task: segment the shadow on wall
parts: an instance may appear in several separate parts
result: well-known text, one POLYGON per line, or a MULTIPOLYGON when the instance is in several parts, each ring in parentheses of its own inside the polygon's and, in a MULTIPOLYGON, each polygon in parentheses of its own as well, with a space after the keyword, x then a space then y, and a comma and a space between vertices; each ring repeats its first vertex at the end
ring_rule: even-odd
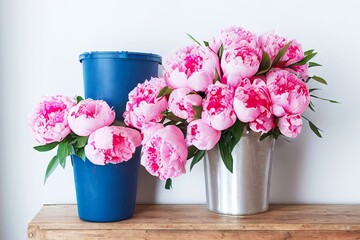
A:
POLYGON ((137 193, 137 203, 142 204, 151 204, 156 202, 157 191, 157 187, 158 179, 155 177, 149 174, 143 166, 140 166, 137 193))
POLYGON ((300 141, 296 139, 291 142, 290 143, 282 139, 278 139, 276 143, 273 157, 271 182, 270 203, 302 203, 303 195, 302 189, 304 184, 304 178, 306 174, 306 167, 305 154, 308 149, 306 141, 300 141))

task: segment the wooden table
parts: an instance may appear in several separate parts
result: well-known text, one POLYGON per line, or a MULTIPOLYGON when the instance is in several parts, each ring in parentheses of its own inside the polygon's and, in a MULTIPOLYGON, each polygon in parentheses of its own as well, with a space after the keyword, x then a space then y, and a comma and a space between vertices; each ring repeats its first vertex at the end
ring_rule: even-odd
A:
POLYGON ((254 240, 265 239, 360 239, 360 205, 271 205, 270 211, 261 214, 243 217, 223 216, 208 211, 204 205, 137 205, 134 217, 124 221, 109 223, 94 223, 82 221, 78 218, 76 205, 45 205, 28 226, 28 239, 46 240, 82 239, 95 240, 124 239, 128 240, 137 239, 157 240, 168 239, 172 240, 183 239, 207 240, 214 239, 249 239, 254 240))

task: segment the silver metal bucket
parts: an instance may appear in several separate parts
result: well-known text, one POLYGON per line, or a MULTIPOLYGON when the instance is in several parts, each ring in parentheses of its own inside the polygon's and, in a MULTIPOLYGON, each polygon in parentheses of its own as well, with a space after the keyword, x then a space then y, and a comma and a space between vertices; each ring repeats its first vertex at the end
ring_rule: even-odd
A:
POLYGON ((239 142, 235 147, 232 153, 233 161, 233 174, 226 168, 222 160, 218 146, 206 152, 204 160, 207 205, 209 210, 220 214, 237 215, 247 215, 260 213, 268 210, 268 203, 270 188, 271 166, 272 156, 275 140, 269 137, 262 141, 259 141, 260 134, 253 132, 244 132, 239 142))

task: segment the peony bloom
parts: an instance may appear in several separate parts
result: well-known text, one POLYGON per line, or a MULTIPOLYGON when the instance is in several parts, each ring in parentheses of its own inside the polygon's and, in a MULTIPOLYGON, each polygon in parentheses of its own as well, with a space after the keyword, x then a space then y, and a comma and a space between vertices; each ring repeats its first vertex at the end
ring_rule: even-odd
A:
POLYGON ((224 50, 222 57, 221 66, 223 71, 223 75, 222 82, 229 84, 236 87, 241 83, 243 79, 251 77, 255 75, 259 68, 262 56, 260 48, 255 48, 247 46, 239 47, 224 50))
POLYGON ((270 93, 265 83, 262 79, 258 78, 254 79, 252 84, 246 79, 243 84, 244 85, 238 87, 235 92, 234 103, 234 110, 239 120, 245 123, 249 122, 250 127, 253 131, 266 133, 274 127, 274 118, 271 112, 271 108, 272 104, 271 100, 270 93))
POLYGON ((91 133, 88 140, 88 143, 85 147, 85 153, 88 159, 93 163, 97 165, 104 165, 108 163, 116 164, 121 163, 127 161, 131 158, 137 147, 141 145, 141 137, 140 133, 136 130, 130 128, 118 126, 105 126, 91 133))
POLYGON ((281 117, 287 114, 292 115, 302 114, 308 106, 310 101, 309 92, 308 88, 305 82, 304 82, 292 73, 286 70, 278 69, 272 69, 266 76, 267 82, 267 86, 270 92, 271 97, 273 104, 272 108, 272 112, 276 117, 281 117))
POLYGON ((216 53, 210 49, 206 47, 196 46, 189 46, 184 48, 180 49, 172 56, 165 61, 164 64, 165 69, 164 76, 167 82, 170 87, 175 89, 180 88, 189 88, 196 91, 205 91, 208 85, 213 84, 216 68, 219 74, 219 60, 216 53))
POLYGON ((168 103, 166 97, 157 98, 159 93, 166 85, 164 78, 151 78, 150 81, 147 80, 143 83, 137 85, 129 94, 129 99, 126 105, 126 109, 123 115, 126 125, 134 127, 142 130, 143 125, 152 122, 159 122, 163 117, 162 112, 166 110, 168 103))
POLYGON ((144 135, 146 135, 147 141, 143 141, 141 163, 146 169, 149 173, 163 180, 176 177, 181 175, 185 173, 185 166, 187 158, 187 147, 184 138, 184 136, 180 129, 173 125, 166 126, 166 127, 155 124, 155 131, 152 127, 144 129, 144 135), (151 134, 146 133, 148 130, 152 132, 151 134))
POLYGON ((187 120, 187 122, 191 122, 194 119, 195 113, 193 106, 201 106, 202 104, 202 97, 196 94, 191 94, 192 90, 187 88, 178 88, 180 89, 176 89, 170 94, 168 102, 169 102, 168 110, 178 117, 187 120))
POLYGON ((202 119, 209 125, 215 129, 220 131, 224 130, 230 127, 235 123, 236 119, 236 115, 234 111, 233 106, 234 89, 232 86, 223 84, 219 82, 217 82, 209 86, 206 91, 206 97, 203 102, 202 119))
POLYGON ((224 49, 235 48, 246 46, 253 48, 258 48, 257 36, 253 33, 241 27, 237 26, 233 26, 222 30, 220 35, 220 39, 224 47, 224 49))
POLYGON ((69 125, 72 131, 76 134, 80 136, 89 136, 91 133, 100 128, 112 124, 115 119, 115 111, 111 109, 109 105, 105 101, 101 100, 94 100, 89 98, 79 102, 77 105, 70 109, 68 119, 69 125))
POLYGON ((197 148, 201 150, 209 150, 213 148, 217 143, 220 139, 221 135, 221 131, 219 131, 213 128, 206 123, 201 119, 199 119, 191 122, 187 127, 187 132, 186 141, 188 146, 193 145, 197 148))
POLYGON ((67 118, 69 111, 69 109, 76 105, 75 98, 70 98, 65 96, 57 95, 58 96, 44 97, 30 116, 29 125, 36 140, 41 144, 46 144, 54 142, 59 142, 63 140, 71 131, 70 127, 69 127, 67 118))
POLYGON ((302 125, 302 120, 300 115, 286 115, 278 119, 278 124, 277 124, 279 128, 281 133, 287 137, 294 138, 298 136, 300 134, 302 125))
POLYGON ((309 65, 307 64, 302 65, 292 66, 291 68, 287 68, 288 71, 292 72, 304 81, 306 81, 308 79, 309 75, 308 71, 309 65))
MULTIPOLYGON (((260 35, 259 40, 262 50, 266 52, 270 57, 272 61, 274 60, 278 53, 280 49, 286 45, 289 41, 285 38, 274 34, 268 33, 267 33, 260 35)), ((290 45, 288 49, 284 55, 280 60, 280 62, 282 62, 285 67, 297 62, 303 59, 304 58, 304 54, 301 45, 294 40, 292 40, 290 45)))

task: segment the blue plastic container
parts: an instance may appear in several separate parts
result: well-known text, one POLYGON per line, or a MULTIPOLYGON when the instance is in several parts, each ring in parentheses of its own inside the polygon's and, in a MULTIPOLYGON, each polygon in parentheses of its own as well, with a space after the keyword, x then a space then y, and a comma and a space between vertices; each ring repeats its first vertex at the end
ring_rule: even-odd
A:
MULTIPOLYGON (((138 149, 131 160, 118 164, 108 164, 104 166, 94 165, 87 158, 85 162, 79 158, 73 155, 72 159, 78 208, 78 214, 80 218, 87 221, 100 222, 108 222, 117 221, 129 218, 133 216, 136 203, 136 196, 140 158, 140 149, 138 149)), ((158 76, 158 67, 161 62, 161 57, 157 55, 153 54, 129 52, 88 52, 80 55, 79 59, 83 66, 83 71, 85 98, 100 99, 104 100, 115 109, 117 120, 123 120, 122 116, 128 99, 128 94, 137 84, 142 82, 146 79, 158 76)))
POLYGON ((134 213, 136 202, 136 196, 139 166, 140 162, 140 150, 138 149, 131 160, 118 164, 108 164, 104 166, 95 165, 88 160, 84 161, 80 158, 74 155, 71 156, 73 166, 79 217, 84 220, 94 222, 110 222, 122 220, 132 217, 134 213))

